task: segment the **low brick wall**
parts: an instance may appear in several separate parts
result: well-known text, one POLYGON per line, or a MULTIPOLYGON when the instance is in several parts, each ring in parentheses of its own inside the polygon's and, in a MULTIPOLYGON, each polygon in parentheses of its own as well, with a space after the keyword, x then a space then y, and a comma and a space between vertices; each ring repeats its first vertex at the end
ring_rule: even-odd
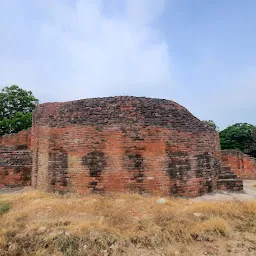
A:
POLYGON ((30 151, 26 151, 23 150, 19 151, 0 151, 0 160, 1 158, 0 167, 0 188, 7 187, 13 187, 17 186, 30 185, 31 183, 31 179, 32 159, 32 155, 30 151))
POLYGON ((8 134, 3 136, 0 136, 0 150, 6 149, 9 150, 30 150, 31 148, 31 129, 26 129, 28 130, 24 130, 17 133, 8 134))
POLYGON ((0 137, 0 188, 7 187, 14 187, 19 186, 30 185, 31 183, 32 158, 32 154, 30 150, 31 144, 31 131, 30 129, 15 134, 11 134, 0 137))
POLYGON ((226 166, 229 166, 231 169, 239 178, 244 179, 256 179, 256 159, 247 155, 240 151, 236 150, 222 150, 221 153, 222 164, 226 166))

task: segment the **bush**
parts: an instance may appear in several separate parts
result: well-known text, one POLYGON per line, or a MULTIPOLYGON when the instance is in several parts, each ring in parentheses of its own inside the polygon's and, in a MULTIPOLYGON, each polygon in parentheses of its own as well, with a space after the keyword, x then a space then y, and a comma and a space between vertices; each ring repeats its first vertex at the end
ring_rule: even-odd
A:
POLYGON ((256 157, 256 127, 253 125, 245 123, 238 123, 231 126, 229 126, 225 129, 220 132, 220 139, 221 149, 237 149, 253 157, 256 157))
POLYGON ((0 200, 0 215, 5 213, 9 211, 11 207, 11 205, 10 204, 6 202, 1 202, 0 200))

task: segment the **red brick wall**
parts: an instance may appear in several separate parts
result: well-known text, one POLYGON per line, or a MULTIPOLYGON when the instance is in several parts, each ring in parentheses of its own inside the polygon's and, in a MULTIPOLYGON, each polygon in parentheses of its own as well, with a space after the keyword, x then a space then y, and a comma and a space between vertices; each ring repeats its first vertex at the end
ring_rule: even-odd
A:
POLYGON ((32 156, 30 151, 12 151, 8 152, 6 151, 4 152, 0 151, 0 160, 1 158, 0 167, 0 188, 7 187, 26 186, 31 184, 31 176, 32 164, 31 159, 32 161, 32 156))
POLYGON ((220 173, 220 157, 219 138, 217 133, 192 115, 184 108, 172 101, 145 98, 125 97, 112 97, 83 100, 63 103, 51 103, 39 105, 34 113, 33 120, 32 142, 33 160, 32 185, 36 188, 49 191, 88 193, 93 192, 132 192, 147 193, 159 195, 172 195, 195 196, 215 190, 217 186, 217 180, 220 173))
POLYGON ((239 177, 243 179, 256 179, 256 159, 247 155, 240 151, 234 150, 222 150, 221 153, 222 164, 228 166, 230 166, 232 171, 239 177))
POLYGON ((0 136, 0 148, 15 149, 19 150, 23 149, 30 149, 31 147, 31 129, 26 129, 28 130, 24 130, 17 133, 8 134, 3 136, 0 136))
POLYGON ((32 157, 31 150, 30 152, 31 144, 31 131, 32 130, 28 129, 15 134, 11 134, 0 137, 0 188, 6 187, 10 187, 27 185, 31 184, 32 157))

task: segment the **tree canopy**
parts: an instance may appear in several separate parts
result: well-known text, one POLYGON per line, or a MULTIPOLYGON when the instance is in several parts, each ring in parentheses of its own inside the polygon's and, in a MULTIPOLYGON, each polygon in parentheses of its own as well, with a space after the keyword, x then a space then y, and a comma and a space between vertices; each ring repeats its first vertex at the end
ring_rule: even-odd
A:
POLYGON ((0 136, 5 134, 18 132, 24 129, 31 127, 32 123, 32 112, 39 101, 33 95, 31 91, 27 91, 23 89, 16 85, 9 86, 5 87, 0 91, 0 136))
POLYGON ((245 153, 250 155, 254 157, 256 157, 256 128, 254 125, 246 123, 238 123, 231 126, 229 126, 225 129, 220 132, 220 137, 221 149, 238 149, 245 153))

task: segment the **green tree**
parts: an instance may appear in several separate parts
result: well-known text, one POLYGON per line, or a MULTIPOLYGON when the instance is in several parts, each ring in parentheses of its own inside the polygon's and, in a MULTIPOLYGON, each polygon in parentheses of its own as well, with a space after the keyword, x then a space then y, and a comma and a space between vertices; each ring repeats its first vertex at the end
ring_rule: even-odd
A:
POLYGON ((225 129, 220 132, 220 137, 221 149, 238 149, 245 153, 250 155, 254 157, 256 157, 256 127, 253 125, 246 123, 236 123, 235 125, 229 126, 225 129))
POLYGON ((213 128, 217 131, 219 130, 219 128, 215 123, 213 120, 203 120, 204 123, 213 128))
POLYGON ((27 91, 21 88, 16 85, 13 85, 9 87, 4 87, 0 92, 0 135, 2 135, 10 133, 14 133, 22 130, 31 127, 32 123, 32 112, 39 101, 33 95, 31 91, 27 91))

